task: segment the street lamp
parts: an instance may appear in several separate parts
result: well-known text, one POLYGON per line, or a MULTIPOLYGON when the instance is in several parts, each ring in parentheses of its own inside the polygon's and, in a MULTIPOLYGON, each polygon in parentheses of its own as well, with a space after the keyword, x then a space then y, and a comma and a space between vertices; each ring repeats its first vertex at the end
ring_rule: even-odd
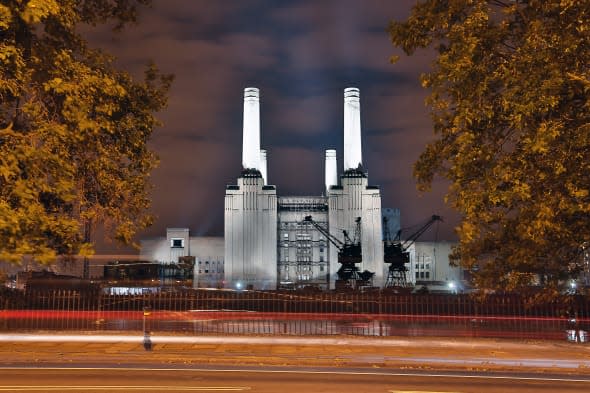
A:
POLYGON ((454 281, 450 281, 448 284, 448 288, 450 289, 451 293, 456 294, 456 285, 454 281))

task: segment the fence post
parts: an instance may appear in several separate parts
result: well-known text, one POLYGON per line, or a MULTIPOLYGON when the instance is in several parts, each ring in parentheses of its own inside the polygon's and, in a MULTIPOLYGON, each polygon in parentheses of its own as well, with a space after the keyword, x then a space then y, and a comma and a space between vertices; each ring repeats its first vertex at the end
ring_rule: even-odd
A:
POLYGON ((143 335, 144 333, 143 343, 144 349, 147 351, 151 351, 152 347, 152 346, 149 329, 148 331, 147 328, 146 321, 147 317, 151 314, 151 309, 148 305, 143 308, 143 335))

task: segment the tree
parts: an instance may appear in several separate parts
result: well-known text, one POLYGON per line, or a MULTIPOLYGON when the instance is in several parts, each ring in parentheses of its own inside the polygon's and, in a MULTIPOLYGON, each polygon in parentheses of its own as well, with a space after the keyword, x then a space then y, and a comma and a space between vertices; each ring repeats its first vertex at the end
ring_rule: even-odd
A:
POLYGON ((90 232, 97 224, 105 225, 107 237, 130 244, 136 231, 149 225, 152 219, 148 211, 149 174, 157 163, 157 157, 146 145, 153 130, 159 123, 154 114, 166 105, 166 94, 172 80, 171 76, 161 75, 153 65, 148 67, 143 81, 136 82, 129 74, 114 67, 113 58, 100 50, 90 48, 78 30, 83 26, 111 23, 116 30, 137 19, 138 6, 148 4, 151 0, 0 0, 0 260, 20 261, 23 255, 33 255, 38 262, 51 263, 59 255, 87 254, 92 252, 90 232))
POLYGON ((393 44, 411 56, 418 48, 432 47, 437 55, 430 73, 421 76, 422 85, 432 91, 426 103, 431 107, 435 139, 422 153, 413 167, 419 190, 427 191, 437 175, 451 182, 445 200, 461 214, 462 222, 456 229, 460 241, 450 257, 472 273, 478 287, 511 291, 527 289, 538 277, 546 295, 554 294, 566 279, 577 276, 581 268, 581 247, 590 240, 590 0, 427 0, 417 3, 407 21, 390 23, 389 31, 393 44))

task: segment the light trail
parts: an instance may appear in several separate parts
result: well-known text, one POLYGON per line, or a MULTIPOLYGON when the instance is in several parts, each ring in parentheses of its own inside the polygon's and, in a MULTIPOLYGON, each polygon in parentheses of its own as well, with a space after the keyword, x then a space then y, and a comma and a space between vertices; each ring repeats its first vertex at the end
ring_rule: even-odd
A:
POLYGON ((4 386, 0 385, 0 391, 7 391, 11 392, 18 391, 90 391, 94 390, 121 391, 129 391, 133 390, 144 391, 148 390, 165 391, 244 391, 251 390, 251 387, 245 386, 212 386, 208 387, 204 386, 182 386, 152 385, 145 386, 137 385, 85 385, 73 386, 59 385, 49 386, 45 385, 41 386, 29 385, 20 385, 4 386))
POLYGON ((390 390, 389 393, 462 393, 460 392, 441 391, 425 391, 419 390, 421 391, 413 390, 410 391, 406 390, 390 390))
POLYGON ((570 382, 585 383, 590 384, 590 377, 584 378, 577 376, 568 376, 566 375, 558 377, 545 376, 542 374, 535 374, 532 376, 523 376, 515 374, 506 375, 486 374, 462 373, 457 372, 451 373, 433 373, 385 371, 360 371, 353 369, 332 370, 278 369, 262 369, 258 368, 254 369, 228 368, 229 369, 173 367, 169 368, 145 367, 120 367, 116 366, 110 367, 54 367, 56 366, 46 367, 36 365, 29 367, 0 367, 0 370, 24 370, 77 371, 98 371, 121 372, 139 371, 146 372, 175 372, 238 373, 281 374, 312 375, 341 375, 345 376, 354 375, 379 376, 435 378, 456 379, 508 380, 525 381, 570 382))
MULTIPOLYGON (((211 322, 217 323, 223 329, 233 329, 229 324, 251 323, 256 324, 251 332, 259 332, 265 326, 274 326, 274 332, 290 332, 290 323, 304 323, 311 324, 309 333, 322 334, 322 326, 312 324, 332 324, 329 328, 347 334, 347 329, 367 329, 377 336, 402 336, 415 334, 409 332, 409 324, 420 325, 413 327, 419 331, 418 335, 426 336, 512 338, 524 339, 567 340, 570 328, 567 318, 559 317, 526 317, 489 315, 484 316, 472 315, 444 315, 374 314, 282 312, 267 312, 217 309, 215 310, 198 310, 178 311, 156 310, 150 313, 148 320, 169 323, 200 324, 211 322), (524 326, 519 329, 514 326, 524 326)), ((92 323, 140 321, 144 318, 143 311, 51 310, 36 309, 32 310, 0 310, 0 321, 32 321, 36 324, 73 321, 84 321, 92 323)), ((579 325, 584 326, 590 325, 590 318, 578 318, 579 325)))
MULTIPOLYGON (((177 336, 155 335, 151 334, 151 338, 155 343, 202 344, 270 344, 301 345, 368 346, 391 347, 415 347, 417 342, 410 339, 404 339, 389 337, 372 338, 368 337, 353 338, 349 337, 310 337, 276 336, 177 336)), ((133 335, 121 335, 115 334, 109 335, 69 334, 0 334, 0 342, 86 342, 91 343, 95 342, 112 343, 133 343, 143 340, 143 336, 139 334, 133 335)), ((478 343, 472 341, 460 342, 450 339, 435 338, 437 339, 424 339, 420 341, 422 345, 447 348, 478 348, 498 349, 498 343, 493 341, 482 341, 478 343)), ((502 343, 503 349, 520 348, 525 349, 529 347, 526 343, 502 343)))

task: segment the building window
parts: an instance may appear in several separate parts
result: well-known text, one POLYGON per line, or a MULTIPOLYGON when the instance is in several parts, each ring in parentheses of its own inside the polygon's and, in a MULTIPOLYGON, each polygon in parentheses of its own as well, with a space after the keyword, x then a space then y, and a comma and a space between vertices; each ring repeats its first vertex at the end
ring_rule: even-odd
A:
POLYGON ((174 248, 183 248, 184 246, 184 239, 182 238, 172 238, 171 241, 171 247, 174 248))
POLYGON ((320 260, 319 258, 320 262, 324 262, 324 256, 320 256, 320 258, 319 256, 320 260))
POLYGON ((322 264, 320 267, 320 271, 323 272, 324 271, 324 267, 322 264))

